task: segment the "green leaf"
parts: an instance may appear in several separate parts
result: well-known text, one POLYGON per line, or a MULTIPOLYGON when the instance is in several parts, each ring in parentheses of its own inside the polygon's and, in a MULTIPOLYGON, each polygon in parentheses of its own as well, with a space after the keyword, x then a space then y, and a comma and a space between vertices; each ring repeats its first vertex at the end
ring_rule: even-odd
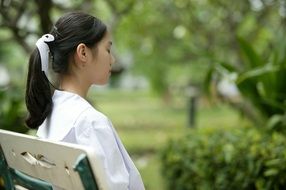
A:
POLYGON ((237 39, 239 43, 241 49, 243 53, 246 57, 247 60, 249 64, 247 65, 248 67, 248 69, 254 68, 260 65, 261 65, 262 61, 261 61, 260 57, 252 47, 249 42, 248 42, 241 37, 237 36, 237 39))
POLYGON ((254 69, 249 70, 245 72, 240 75, 239 76, 237 79, 237 84, 238 84, 248 79, 254 78, 264 75, 268 73, 271 73, 279 71, 279 67, 271 64, 268 64, 261 67, 258 67, 254 69))
POLYGON ((281 164, 282 160, 283 159, 273 159, 268 161, 264 164, 269 167, 274 166, 279 166, 281 164))
POLYGON ((227 70, 231 72, 238 72, 239 70, 239 68, 235 67, 235 66, 225 62, 220 62, 220 65, 226 69, 227 70))
POLYGON ((268 120, 267 124, 267 128, 272 129, 276 128, 276 126, 280 123, 284 123, 282 122, 286 120, 285 117, 285 115, 274 115, 268 120))
POLYGON ((279 171, 277 170, 279 169, 272 168, 270 169, 269 169, 264 172, 264 176, 269 177, 269 176, 273 176, 277 175, 279 171))

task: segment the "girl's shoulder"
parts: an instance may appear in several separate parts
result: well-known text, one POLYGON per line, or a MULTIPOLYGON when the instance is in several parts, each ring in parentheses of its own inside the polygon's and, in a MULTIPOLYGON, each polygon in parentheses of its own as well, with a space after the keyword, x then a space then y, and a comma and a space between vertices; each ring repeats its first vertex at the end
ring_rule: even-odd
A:
POLYGON ((86 100, 80 96, 76 94, 64 91, 55 91, 55 93, 53 97, 54 106, 53 111, 54 109, 57 114, 57 115, 61 115, 66 118, 68 118, 73 121, 74 125, 75 126, 79 125, 84 126, 89 126, 94 125, 100 123, 109 123, 109 120, 106 115, 96 109, 86 100))
POLYGON ((99 111, 93 107, 91 106, 92 107, 88 107, 80 113, 77 119, 77 121, 79 121, 83 120, 89 122, 108 122, 109 120, 107 116, 103 113, 99 111))
POLYGON ((89 107, 83 111, 78 117, 76 120, 75 125, 75 127, 79 127, 83 130, 89 128, 102 128, 100 129, 108 128, 111 124, 110 120, 109 119, 106 115, 101 112, 97 110, 93 107, 89 107))

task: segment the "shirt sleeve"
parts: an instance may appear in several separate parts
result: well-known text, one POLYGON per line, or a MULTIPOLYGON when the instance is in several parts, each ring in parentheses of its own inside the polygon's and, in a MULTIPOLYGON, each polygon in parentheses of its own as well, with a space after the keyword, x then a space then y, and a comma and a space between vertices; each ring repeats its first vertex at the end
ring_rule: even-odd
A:
MULTIPOLYGON (((85 145, 92 147, 97 155, 98 155, 97 159, 100 159, 101 164, 100 165, 101 169, 104 173, 106 185, 108 186, 107 190, 125 190, 129 189, 129 174, 124 162, 123 158, 111 128, 110 123, 107 117, 100 113, 85 112, 82 117, 78 119, 75 126, 76 132, 76 140, 78 144, 85 145)), ((98 183, 99 187, 102 185, 98 183)), ((100 178, 102 179, 102 175, 100 178)))

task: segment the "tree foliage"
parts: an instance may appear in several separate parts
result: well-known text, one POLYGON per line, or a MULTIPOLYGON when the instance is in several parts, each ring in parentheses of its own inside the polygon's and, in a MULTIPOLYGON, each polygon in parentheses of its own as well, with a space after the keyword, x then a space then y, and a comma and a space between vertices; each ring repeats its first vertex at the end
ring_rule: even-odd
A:
MULTIPOLYGON (((171 93, 175 89, 183 89, 191 83, 203 87, 203 80, 206 76, 208 69, 218 62, 230 62, 232 67, 243 69, 243 61, 239 51, 240 43, 236 36, 243 36, 245 40, 256 45, 255 49, 265 58, 270 55, 271 49, 268 42, 273 40, 278 30, 285 25, 285 0, 256 0, 240 1, 210 0, 160 0, 152 1, 126 0, 116 1, 106 0, 86 1, 80 0, 74 1, 36 0, 32 1, 0 0, 0 39, 1 45, 18 44, 22 49, 26 58, 34 47, 34 43, 39 36, 48 32, 56 19, 65 12, 73 10, 81 10, 95 15, 103 19, 108 25, 113 36, 115 56, 119 67, 113 71, 120 74, 125 70, 145 75, 151 83, 153 89, 161 94, 171 93)), ((7 61, 6 66, 12 68, 23 68, 23 63, 19 61, 18 66, 12 67, 7 61)), ((21 51, 16 46, 12 45, 11 55, 16 51, 21 51)), ((20 76, 25 77, 24 73, 20 76)))

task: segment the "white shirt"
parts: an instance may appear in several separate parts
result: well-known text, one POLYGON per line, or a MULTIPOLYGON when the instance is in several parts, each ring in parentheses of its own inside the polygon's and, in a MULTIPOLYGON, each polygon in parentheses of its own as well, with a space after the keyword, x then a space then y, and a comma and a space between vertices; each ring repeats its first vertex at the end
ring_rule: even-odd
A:
POLYGON ((53 108, 51 113, 39 128, 37 134, 39 137, 57 141, 61 141, 78 144, 90 146, 94 148, 96 152, 102 159, 104 170, 106 172, 108 189, 113 190, 144 190, 144 186, 140 174, 132 161, 124 147, 110 121, 105 115, 95 109, 83 98, 76 94, 64 91, 55 90, 53 97, 53 108))

